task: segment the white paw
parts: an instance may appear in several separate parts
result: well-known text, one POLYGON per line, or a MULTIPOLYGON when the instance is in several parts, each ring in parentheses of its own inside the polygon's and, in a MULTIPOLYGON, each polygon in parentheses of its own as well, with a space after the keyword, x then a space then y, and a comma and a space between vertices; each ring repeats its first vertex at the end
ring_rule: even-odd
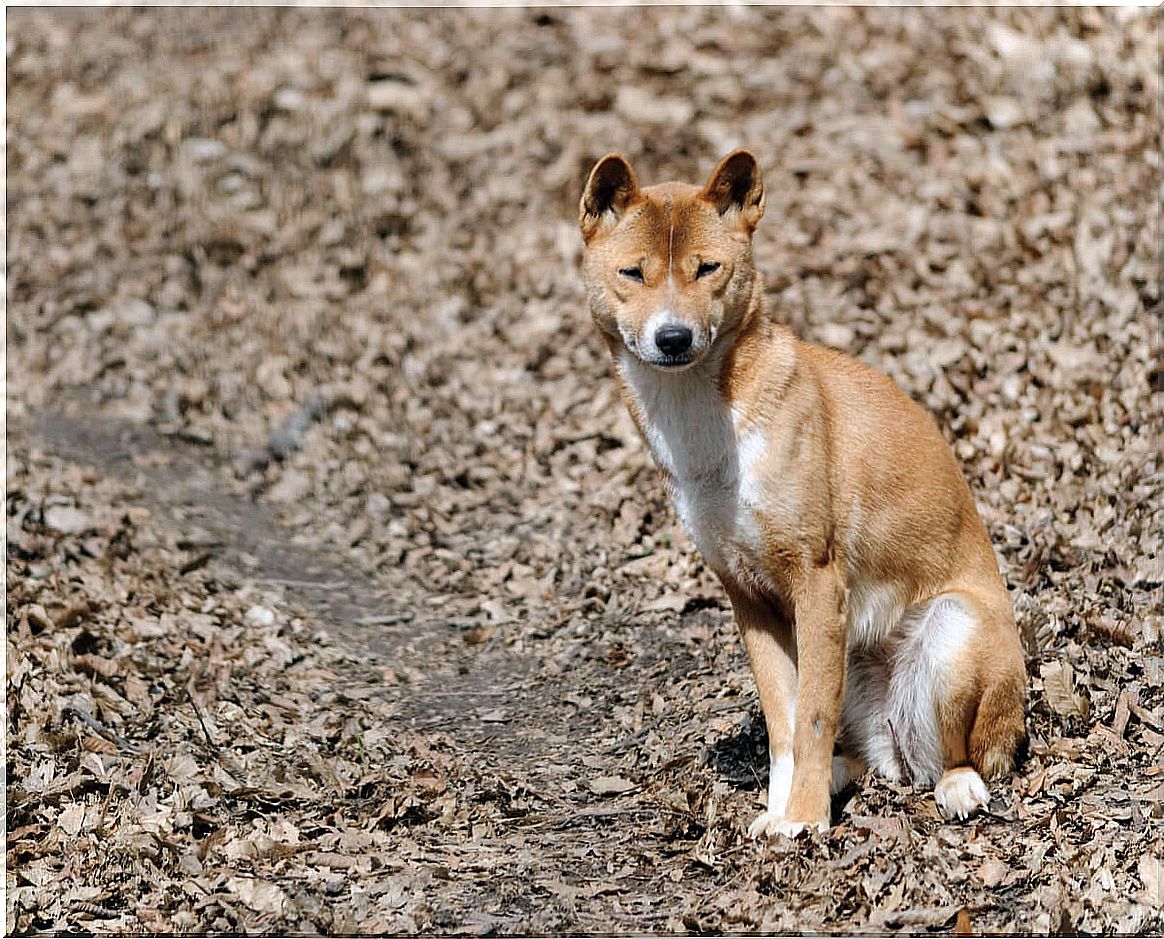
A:
POLYGON ((972 767, 959 767, 944 774, 938 782, 934 791, 935 800, 942 814, 947 818, 965 819, 989 804, 989 791, 979 774, 972 767))
POLYGON ((748 836, 753 839, 768 837, 779 834, 794 838, 807 829, 814 829, 820 831, 826 831, 828 826, 823 823, 816 823, 796 822, 788 820, 781 815, 770 811, 764 811, 751 824, 748 829, 748 836))

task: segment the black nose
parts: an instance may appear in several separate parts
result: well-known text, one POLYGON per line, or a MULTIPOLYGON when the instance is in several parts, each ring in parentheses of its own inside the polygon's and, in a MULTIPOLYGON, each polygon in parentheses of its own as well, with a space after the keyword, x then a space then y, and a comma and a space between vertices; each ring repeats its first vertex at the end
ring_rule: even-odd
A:
POLYGON ((678 356, 687 352, 692 344, 692 330, 685 325, 669 324, 660 327, 655 333, 655 344, 660 351, 669 356, 678 356))

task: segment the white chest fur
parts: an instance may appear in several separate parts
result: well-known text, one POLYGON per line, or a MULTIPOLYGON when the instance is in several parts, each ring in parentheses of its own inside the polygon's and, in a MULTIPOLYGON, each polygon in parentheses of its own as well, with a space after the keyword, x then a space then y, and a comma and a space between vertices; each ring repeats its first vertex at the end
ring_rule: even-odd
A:
POLYGON ((633 395, 647 441, 655 460, 671 478, 671 494, 683 525, 710 566, 750 583, 760 576, 760 527, 755 514, 763 495, 758 469, 765 447, 761 431, 741 427, 739 418, 724 400, 713 375, 694 369, 679 373, 666 373, 647 367, 625 352, 619 361, 619 370, 633 395))

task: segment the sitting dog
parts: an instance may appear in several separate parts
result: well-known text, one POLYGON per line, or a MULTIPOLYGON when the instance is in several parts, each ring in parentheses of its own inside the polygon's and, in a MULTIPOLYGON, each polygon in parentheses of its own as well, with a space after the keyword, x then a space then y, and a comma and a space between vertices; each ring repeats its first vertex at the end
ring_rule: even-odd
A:
POLYGON ((985 780, 1008 774, 1023 738, 1026 673, 1012 608, 989 539, 955 459, 933 420, 886 377, 840 352, 807 344, 764 315, 762 282, 753 265, 752 235, 765 210, 765 191, 755 156, 739 149, 722 159, 703 187, 675 182, 640 188, 630 164, 616 153, 602 158, 591 171, 580 204, 584 277, 591 313, 611 354, 623 399, 661 470, 679 518, 727 593, 750 661, 765 718, 770 758, 767 809, 748 828, 752 838, 830 825, 830 796, 870 766, 890 779, 933 787, 937 804, 944 816, 966 818, 990 801, 985 780))

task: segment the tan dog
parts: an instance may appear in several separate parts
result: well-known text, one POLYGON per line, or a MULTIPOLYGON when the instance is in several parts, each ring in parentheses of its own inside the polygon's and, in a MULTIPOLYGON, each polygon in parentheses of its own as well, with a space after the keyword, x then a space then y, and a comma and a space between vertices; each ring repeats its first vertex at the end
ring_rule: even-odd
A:
POLYGON ((671 182, 641 189, 629 164, 615 153, 600 160, 591 173, 579 206, 585 246, 584 275, 591 312, 612 354, 624 400, 661 470, 686 530, 727 590, 751 663, 767 725, 770 753, 768 808, 749 826, 752 837, 830 824, 830 796, 869 765, 891 779, 934 786, 937 804, 946 816, 967 817, 990 801, 984 779, 1008 774, 1024 731, 1025 669, 1011 607, 992 548, 955 459, 932 419, 887 378, 839 352, 806 344, 765 316, 750 241, 766 205, 760 170, 752 153, 737 150, 722 160, 704 187, 671 182))

